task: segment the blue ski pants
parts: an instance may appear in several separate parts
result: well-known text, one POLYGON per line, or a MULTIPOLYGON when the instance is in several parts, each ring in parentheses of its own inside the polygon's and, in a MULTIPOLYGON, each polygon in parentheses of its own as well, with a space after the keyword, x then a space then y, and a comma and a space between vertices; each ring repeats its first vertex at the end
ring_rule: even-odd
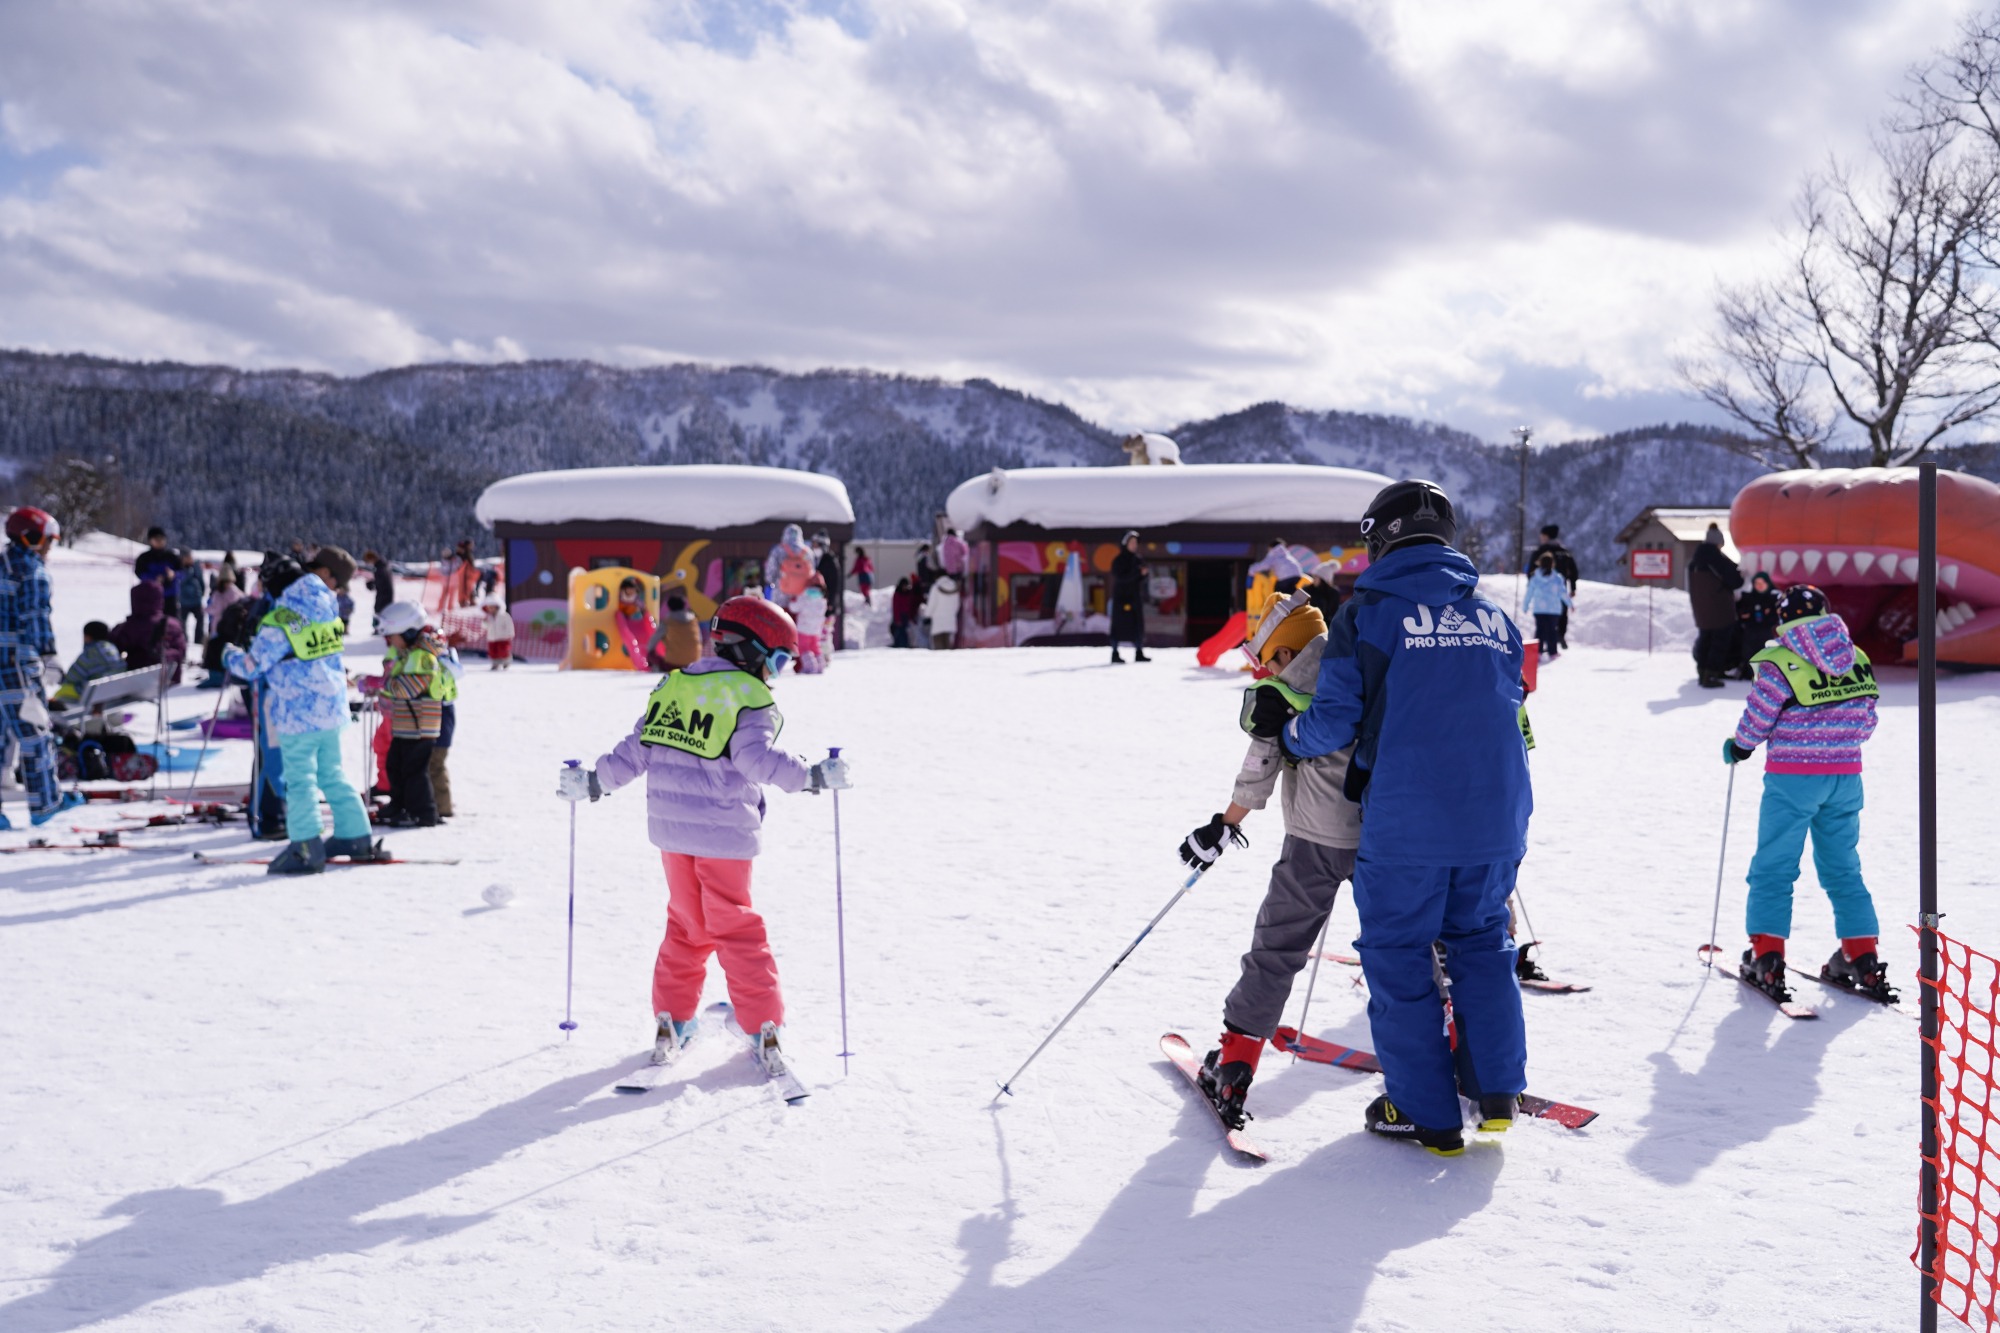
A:
POLYGON ((342 765, 342 727, 279 737, 285 783, 286 829, 289 840, 301 843, 322 836, 318 802, 323 794, 333 814, 333 836, 340 838, 366 837, 372 830, 366 808, 342 765))
POLYGON ((1362 932, 1355 942, 1368 984, 1371 1029, 1390 1101, 1410 1120, 1427 1128, 1453 1128, 1462 1123, 1452 1052, 1434 970, 1433 941, 1443 941, 1458 1033, 1483 1092, 1490 1094, 1518 1093, 1525 1089, 1525 1027, 1507 910, 1518 867, 1514 861, 1447 868, 1373 862, 1364 849, 1357 859, 1352 889, 1362 932))
MULTIPOLYGON (((61 796, 53 741, 48 729, 28 723, 21 711, 31 694, 46 709, 39 657, 24 654, 17 648, 0 648, 0 725, 4 725, 5 735, 17 742, 31 813, 44 814, 58 806, 61 796)), ((5 738, 0 738, 0 756, 6 749, 5 738)))
POLYGON ((1794 888, 1809 832, 1817 876, 1833 907, 1836 933, 1843 939, 1879 935, 1878 915, 1863 879, 1857 846, 1864 798, 1861 774, 1814 775, 1766 772, 1759 818, 1758 845, 1747 874, 1746 933, 1790 937, 1794 888))

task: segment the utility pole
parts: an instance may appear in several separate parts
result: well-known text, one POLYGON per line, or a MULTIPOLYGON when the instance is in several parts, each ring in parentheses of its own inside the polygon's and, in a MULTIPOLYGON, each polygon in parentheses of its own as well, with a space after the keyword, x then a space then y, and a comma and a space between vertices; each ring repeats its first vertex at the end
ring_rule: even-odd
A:
POLYGON ((1520 618, 1524 583, 1522 564, 1526 552, 1525 535, 1528 449, 1534 432, 1530 426, 1522 425, 1510 432, 1518 439, 1519 457, 1519 497, 1517 505, 1517 539, 1514 557, 1517 584, 1515 613, 1516 621, 1520 618))

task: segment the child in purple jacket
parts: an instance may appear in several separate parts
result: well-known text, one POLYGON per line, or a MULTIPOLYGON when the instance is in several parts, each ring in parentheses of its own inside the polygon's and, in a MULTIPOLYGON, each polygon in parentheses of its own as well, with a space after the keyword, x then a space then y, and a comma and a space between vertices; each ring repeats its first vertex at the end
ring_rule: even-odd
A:
POLYGON ((1786 999, 1784 950, 1790 930, 1793 889, 1809 832, 1819 881, 1832 903, 1841 945, 1820 971, 1824 978, 1887 1000, 1895 999, 1877 952, 1878 917, 1863 878, 1857 849, 1863 796, 1861 747, 1875 729, 1878 691, 1872 666, 1817 587, 1797 584, 1779 599, 1777 639, 1751 659, 1757 675, 1735 734, 1724 742, 1724 760, 1732 764, 1748 758, 1760 742, 1766 745, 1766 764, 1757 849, 1749 869, 1746 926, 1751 943, 1742 956, 1746 977, 1761 988, 1786 999))
POLYGON ((559 777, 559 796, 571 802, 599 797, 645 775, 650 839, 661 851, 670 897, 666 933, 657 955, 652 991, 656 1030, 653 1064, 669 1064, 692 1036, 709 956, 719 956, 736 1016, 745 1033, 757 1034, 759 1058, 772 1079, 785 1076, 779 1042, 785 1010, 763 918, 750 905, 752 860, 760 850, 764 784, 790 792, 847 788, 846 762, 836 757, 812 765, 776 747, 782 723, 769 687, 799 651, 797 629, 786 611, 758 597, 738 596, 720 606, 710 626, 715 653, 663 678, 634 730, 590 769, 566 768, 559 777))

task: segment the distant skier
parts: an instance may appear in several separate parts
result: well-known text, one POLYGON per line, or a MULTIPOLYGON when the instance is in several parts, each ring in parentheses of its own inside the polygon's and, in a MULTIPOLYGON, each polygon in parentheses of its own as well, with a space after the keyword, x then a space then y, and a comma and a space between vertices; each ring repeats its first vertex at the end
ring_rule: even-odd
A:
POLYGON ((1872 666, 1817 587, 1797 584, 1780 598, 1778 641, 1755 655, 1757 674, 1738 727, 1722 748, 1726 764, 1748 759, 1758 744, 1768 742, 1757 849, 1749 868, 1746 927, 1751 943, 1742 956, 1746 980, 1785 1000, 1785 946, 1790 932, 1793 892, 1809 831, 1819 881, 1832 904, 1840 945, 1822 969, 1822 976, 1890 1001, 1895 997, 1877 951, 1878 917, 1863 877, 1857 848, 1863 799, 1861 746, 1875 730, 1878 691, 1872 666))
POLYGON ((745 1032, 757 1035, 759 1058, 774 1079, 785 1072, 780 1042, 785 1013, 775 964, 762 917, 751 906, 752 859, 759 853, 765 805, 759 786, 770 785, 788 792, 849 788, 846 761, 836 757, 811 764, 776 747, 781 721, 770 688, 798 652, 798 634, 789 614, 758 597, 732 597, 719 608, 710 627, 714 654, 662 679, 632 733, 588 768, 565 768, 559 775, 558 794, 568 802, 597 798, 645 775, 650 839, 660 850, 670 894, 667 927, 655 964, 651 1001, 657 1027, 653 1063, 670 1063, 694 1032, 708 957, 719 956, 736 1016, 745 1032))
POLYGON ((1543 556, 1553 556, 1554 570, 1564 578, 1570 597, 1559 618, 1557 641, 1557 650, 1568 650, 1567 633, 1569 614, 1579 582, 1579 568, 1573 554, 1559 539, 1559 525, 1550 522, 1540 528, 1541 541, 1527 559, 1526 571, 1531 575, 1539 567, 1543 556))
POLYGON ((248 651, 233 644, 224 649, 223 667, 235 679, 262 683, 261 700, 283 758, 286 848, 267 868, 270 874, 309 874, 322 872, 330 856, 363 861, 382 857, 381 846, 372 840, 367 810, 344 770, 341 749, 349 717, 342 637, 334 595, 350 581, 356 562, 342 549, 326 545, 308 559, 304 573, 292 581, 262 621, 248 651), (333 814, 333 838, 324 840, 318 807, 322 794, 333 814))
POLYGON ((1286 754, 1305 759, 1355 747, 1344 787, 1360 800, 1363 821, 1353 883, 1361 930, 1357 946, 1370 990, 1369 1015, 1387 1089, 1364 1113, 1365 1127, 1448 1156, 1464 1151, 1459 1089, 1434 968, 1433 942, 1442 942, 1459 1034, 1485 1131, 1508 1129, 1525 1086, 1525 1033, 1507 910, 1533 804, 1520 724, 1522 645, 1509 617, 1477 591, 1478 569, 1449 545, 1457 531, 1451 501, 1434 482, 1407 479, 1379 492, 1361 524, 1372 562, 1333 621, 1311 705, 1279 734, 1286 754))
POLYGON ((1245 1098, 1265 1045, 1278 1026, 1296 974, 1304 966, 1344 882, 1352 878, 1360 830, 1360 808, 1343 793, 1350 755, 1346 750, 1285 765, 1276 739, 1288 720, 1311 703, 1327 641, 1327 622, 1301 587, 1273 605, 1248 648, 1258 662, 1276 673, 1247 689, 1242 722, 1251 739, 1227 808, 1187 836, 1179 851, 1188 866, 1210 866, 1231 842, 1246 845, 1239 826, 1250 811, 1265 808, 1274 789, 1280 789, 1284 836, 1237 980, 1225 1003, 1219 1048, 1208 1053, 1199 1082, 1229 1125, 1243 1127, 1245 1098))
MULTIPOLYGON (((56 664, 56 643, 51 621, 52 585, 43 559, 62 531, 57 520, 42 509, 24 506, 11 511, 5 523, 5 551, 0 557, 0 721, 7 733, 0 740, 0 752, 10 737, 18 746, 22 776, 28 793, 31 823, 40 826, 61 812, 84 802, 82 795, 61 793, 45 692, 45 670, 56 664)), ((12 827, 0 813, 0 828, 12 827)))
POLYGON ((1545 553, 1528 581, 1524 599, 1524 609, 1534 617, 1541 661, 1552 661, 1558 656, 1562 639, 1562 623, 1572 602, 1567 584, 1557 569, 1554 557, 1545 553))

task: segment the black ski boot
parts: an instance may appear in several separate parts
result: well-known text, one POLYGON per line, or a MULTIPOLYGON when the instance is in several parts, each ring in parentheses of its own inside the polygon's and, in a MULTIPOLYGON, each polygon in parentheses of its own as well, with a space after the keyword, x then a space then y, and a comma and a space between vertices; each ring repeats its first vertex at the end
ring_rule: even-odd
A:
POLYGON ((1364 1125, 1368 1131, 1387 1137, 1405 1139, 1439 1156, 1456 1156, 1464 1153, 1463 1127, 1429 1128, 1419 1126, 1406 1119, 1385 1094, 1372 1101, 1364 1112, 1364 1125))
POLYGON ((1847 957, 1844 948, 1838 948, 1821 970, 1821 979, 1884 1004, 1896 1004, 1900 998, 1898 992, 1890 986, 1885 966, 1874 951, 1853 959, 1847 957))
POLYGON ((268 865, 267 874, 315 874, 324 872, 327 856, 325 844, 321 838, 316 837, 304 842, 292 842, 268 865))
POLYGON ((1198 1080, 1201 1089, 1215 1106, 1223 1121, 1233 1129, 1242 1129, 1247 1120, 1253 1118, 1245 1108, 1245 1102, 1263 1043, 1260 1039, 1226 1030, 1222 1037, 1222 1048, 1207 1053, 1198 1080))
POLYGON ((1746 948, 1742 955, 1742 979, 1781 1003, 1791 1003, 1794 997, 1786 985, 1785 960, 1782 952, 1771 950, 1757 955, 1751 948, 1746 948))
POLYGON ((1510 1128, 1518 1113, 1520 1099, 1518 1095, 1508 1094, 1491 1094, 1479 1097, 1480 1121, 1478 1127, 1483 1132, 1505 1132, 1510 1128))
POLYGON ((1110 660, 1111 664, 1124 664, 1125 659, 1120 655, 1115 645, 1112 650, 1110 660))
POLYGON ((1529 941, 1517 947, 1516 967, 1517 979, 1524 982, 1534 981, 1545 982, 1550 979, 1534 960, 1531 951, 1538 945, 1538 941, 1529 941))
POLYGON ((330 858, 345 858, 354 862, 378 862, 392 859, 381 842, 367 835, 328 839, 325 844, 325 855, 330 858))
POLYGON ((1136 662, 1149 662, 1153 660, 1144 653, 1142 648, 1135 648, 1133 660, 1136 662))

